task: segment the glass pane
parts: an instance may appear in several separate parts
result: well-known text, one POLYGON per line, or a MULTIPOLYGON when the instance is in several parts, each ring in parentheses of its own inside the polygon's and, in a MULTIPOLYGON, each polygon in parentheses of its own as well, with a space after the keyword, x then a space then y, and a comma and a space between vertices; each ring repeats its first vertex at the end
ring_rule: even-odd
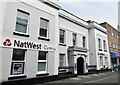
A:
POLYGON ((59 65, 61 66, 65 66, 65 54, 60 54, 59 61, 59 65))
POLYGON ((24 19, 28 19, 29 15, 29 14, 26 13, 18 10, 17 12, 17 16, 24 19))
POLYGON ((28 23, 28 20, 26 19, 22 19, 24 18, 17 17, 17 22, 20 22, 26 24, 28 23))
POLYGON ((46 62, 38 62, 38 71, 46 71, 46 62))
POLYGON ((40 36, 45 37, 47 37, 47 29, 44 29, 40 28, 40 36))
POLYGON ((63 67, 64 65, 64 63, 62 62, 60 62, 60 67, 63 67))
POLYGON ((48 20, 42 19, 40 21, 40 27, 45 29, 46 28, 47 30, 48 26, 48 20))
POLYGON ((64 43, 64 38, 60 37, 60 43, 64 43))
POLYGON ((25 50, 15 49, 13 49, 13 56, 12 60, 24 60, 25 56, 25 50))
POLYGON ((38 56, 38 60, 46 60, 46 52, 40 51, 38 56))
POLYGON ((21 33, 26 33, 27 31, 27 25, 23 25, 19 23, 16 23, 16 30, 14 31, 23 32, 21 33))

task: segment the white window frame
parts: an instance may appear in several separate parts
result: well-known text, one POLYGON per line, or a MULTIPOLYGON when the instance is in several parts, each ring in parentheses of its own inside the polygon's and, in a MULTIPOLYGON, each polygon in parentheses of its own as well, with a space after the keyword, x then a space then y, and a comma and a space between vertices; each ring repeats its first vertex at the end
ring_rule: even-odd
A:
POLYGON ((77 44, 77 34, 76 33, 72 33, 73 37, 73 46, 74 46, 78 45, 77 44), (74 45, 74 39, 75 41, 75 45, 74 45), (75 35, 75 39, 74 38, 75 35))
POLYGON ((48 19, 41 17, 40 18, 40 24, 39 33, 39 37, 47 39, 49 39, 49 31, 50 21, 48 19), (46 29, 47 30, 47 34, 46 37, 40 35, 40 29, 46 29), (47 28, 43 27, 41 27, 41 19, 47 21, 47 28))
POLYGON ((113 47, 115 50, 116 46, 113 42, 113 47))
POLYGON ((111 48, 113 48, 113 45, 110 41, 109 46, 111 48))
POLYGON ((105 67, 108 67, 108 57, 105 57, 105 67))
MULTIPOLYGON (((46 60, 39 60, 38 58, 37 66, 37 74, 43 74, 48 72, 48 52, 46 52, 46 60), (38 63, 46 63, 46 68, 45 69, 47 70, 43 71, 38 71, 38 63)), ((38 52, 38 56, 39 58, 39 52, 40 52, 39 50, 38 52)), ((41 52, 45 52, 43 51, 41 51, 41 52)))
POLYGON ((101 40, 102 39, 98 38, 98 50, 100 50, 101 49, 102 51, 102 44, 101 40), (100 39, 100 43, 99 41, 100 39), (100 45, 100 46, 99 47, 99 45, 100 45))
POLYGON ((104 57, 100 56, 100 68, 103 68, 103 58, 104 57))
POLYGON ((59 29, 59 43, 64 45, 66 44, 66 31, 63 29, 59 29), (60 41, 60 32, 61 30, 64 31, 64 42, 62 43, 60 41))
POLYGON ((16 19, 15 29, 14 32, 17 33, 27 35, 29 34, 29 25, 30 17, 30 13, 27 12, 23 10, 19 9, 17 9, 17 13, 18 13, 18 11, 25 14, 28 14, 28 21, 26 31, 26 33, 17 31, 16 29, 17 21, 18 14, 17 14, 16 19))
POLYGON ((118 45, 116 44, 115 48, 116 46, 116 49, 118 49, 118 45))
POLYGON ((61 53, 59 54, 59 67, 61 67, 60 64, 62 62, 64 67, 65 65, 66 67, 66 55, 61 53), (65 59, 61 61, 60 58, 61 56, 60 55, 64 55, 63 59, 65 59))
POLYGON ((103 44, 104 50, 107 50, 107 47, 106 40, 103 40, 103 44))
MULTIPOLYGON (((12 68, 11 67, 10 73, 10 77, 13 76, 14 76, 26 75, 26 62, 25 64, 27 55, 27 50, 23 49, 16 49, 19 50, 25 50, 25 53, 24 60, 12 60, 11 64, 12 66, 12 63, 24 63, 24 73, 22 74, 11 74, 11 72, 12 68)), ((13 59, 13 55, 12 53, 12 57, 13 59)), ((14 52, 14 49, 13 50, 14 52)))
POLYGON ((83 46, 85 49, 86 47, 86 36, 83 36, 82 39, 83 45, 85 45, 85 47, 83 46), (85 40, 85 42, 83 42, 83 37, 85 40))

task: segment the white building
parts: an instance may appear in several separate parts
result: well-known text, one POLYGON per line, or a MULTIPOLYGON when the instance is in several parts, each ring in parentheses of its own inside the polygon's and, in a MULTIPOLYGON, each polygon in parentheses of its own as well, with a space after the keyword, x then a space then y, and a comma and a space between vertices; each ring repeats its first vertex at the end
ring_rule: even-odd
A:
POLYGON ((59 31, 60 35, 59 42, 59 53, 60 61, 61 61, 65 62, 63 64, 60 62, 59 66, 73 66, 74 68, 74 73, 76 74, 80 74, 87 73, 88 71, 86 67, 87 64, 89 64, 89 53, 88 36, 88 23, 87 23, 83 20, 79 18, 65 10, 61 9, 63 10, 60 10, 59 15, 59 31))
POLYGON ((56 34, 58 34, 58 11, 60 8, 59 6, 55 4, 48 1, 49 2, 44 2, 36 0, 32 2, 27 1, 23 0, 14 0, 14 2, 0 2, 0 8, 2 8, 2 12, 0 17, 2 20, 2 24, 0 21, 0 63, 1 61, 0 67, 1 71, 0 72, 0 82, 2 81, 6 81, 12 79, 17 79, 18 77, 25 78, 32 78, 37 76, 46 75, 57 75, 58 73, 58 67, 57 65, 58 61, 56 61, 58 57, 58 52, 56 48, 58 45, 58 40, 56 34))
POLYGON ((90 59, 90 65, 96 66, 97 71, 98 70, 107 69, 111 69, 111 61, 109 51, 108 45, 107 30, 101 26, 97 23, 93 21, 88 21, 89 25, 89 44, 90 42, 89 46, 90 52, 89 51, 90 55, 89 53, 90 59))
MULTIPOLYGON (((0 72, 0 82, 7 81, 13 79, 18 79, 22 78, 26 79, 37 78, 42 78, 42 76, 55 76, 61 73, 62 72, 72 72, 75 74, 84 74, 88 72, 88 68, 87 67, 91 65, 97 65, 97 70, 100 70, 100 68, 110 68, 109 51, 107 44, 108 44, 107 39, 106 31, 104 28, 100 27, 95 23, 89 23, 89 24, 85 21, 74 15, 63 9, 55 3, 51 2, 48 0, 35 0, 32 2, 27 1, 29 0, 14 0, 14 2, 0 2, 0 12, 1 10, 0 17, 0 51, 0 69, 2 69, 0 72), (98 42, 95 42, 100 38, 102 42, 102 43, 105 42, 105 49, 101 47, 102 51, 98 51, 98 42)), ((101 46, 104 44, 99 44, 101 46)))

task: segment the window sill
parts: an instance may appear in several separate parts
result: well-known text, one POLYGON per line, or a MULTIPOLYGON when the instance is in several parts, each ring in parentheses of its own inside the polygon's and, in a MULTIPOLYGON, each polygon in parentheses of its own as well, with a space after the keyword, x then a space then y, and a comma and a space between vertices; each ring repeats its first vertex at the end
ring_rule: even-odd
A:
POLYGON ((104 52, 107 52, 107 50, 104 50, 104 52))
POLYGON ((50 41, 50 39, 41 37, 38 37, 39 41, 40 40, 50 41))
POLYGON ((36 76, 48 76, 50 74, 48 73, 39 73, 41 74, 37 73, 36 76))
POLYGON ((102 51, 102 49, 99 49, 99 51, 102 51))
POLYGON ((28 76, 25 74, 21 74, 19 75, 10 75, 8 78, 8 80, 18 79, 25 78, 28 76))
POLYGON ((62 46, 66 46, 66 44, 61 43, 58 45, 62 46))
POLYGON ((13 32, 13 35, 16 35, 26 37, 30 37, 30 35, 22 33, 17 32, 13 32))

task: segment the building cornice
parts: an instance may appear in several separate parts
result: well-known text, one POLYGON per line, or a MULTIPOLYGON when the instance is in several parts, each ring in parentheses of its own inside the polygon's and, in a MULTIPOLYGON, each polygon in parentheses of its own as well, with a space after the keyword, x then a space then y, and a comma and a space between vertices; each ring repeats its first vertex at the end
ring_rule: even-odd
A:
POLYGON ((58 10, 62 9, 60 8, 62 7, 57 4, 48 0, 41 0, 42 2, 58 10))
POLYGON ((67 16, 65 14, 59 13, 59 16, 72 22, 83 27, 88 28, 88 26, 83 24, 83 23, 80 22, 67 16))

